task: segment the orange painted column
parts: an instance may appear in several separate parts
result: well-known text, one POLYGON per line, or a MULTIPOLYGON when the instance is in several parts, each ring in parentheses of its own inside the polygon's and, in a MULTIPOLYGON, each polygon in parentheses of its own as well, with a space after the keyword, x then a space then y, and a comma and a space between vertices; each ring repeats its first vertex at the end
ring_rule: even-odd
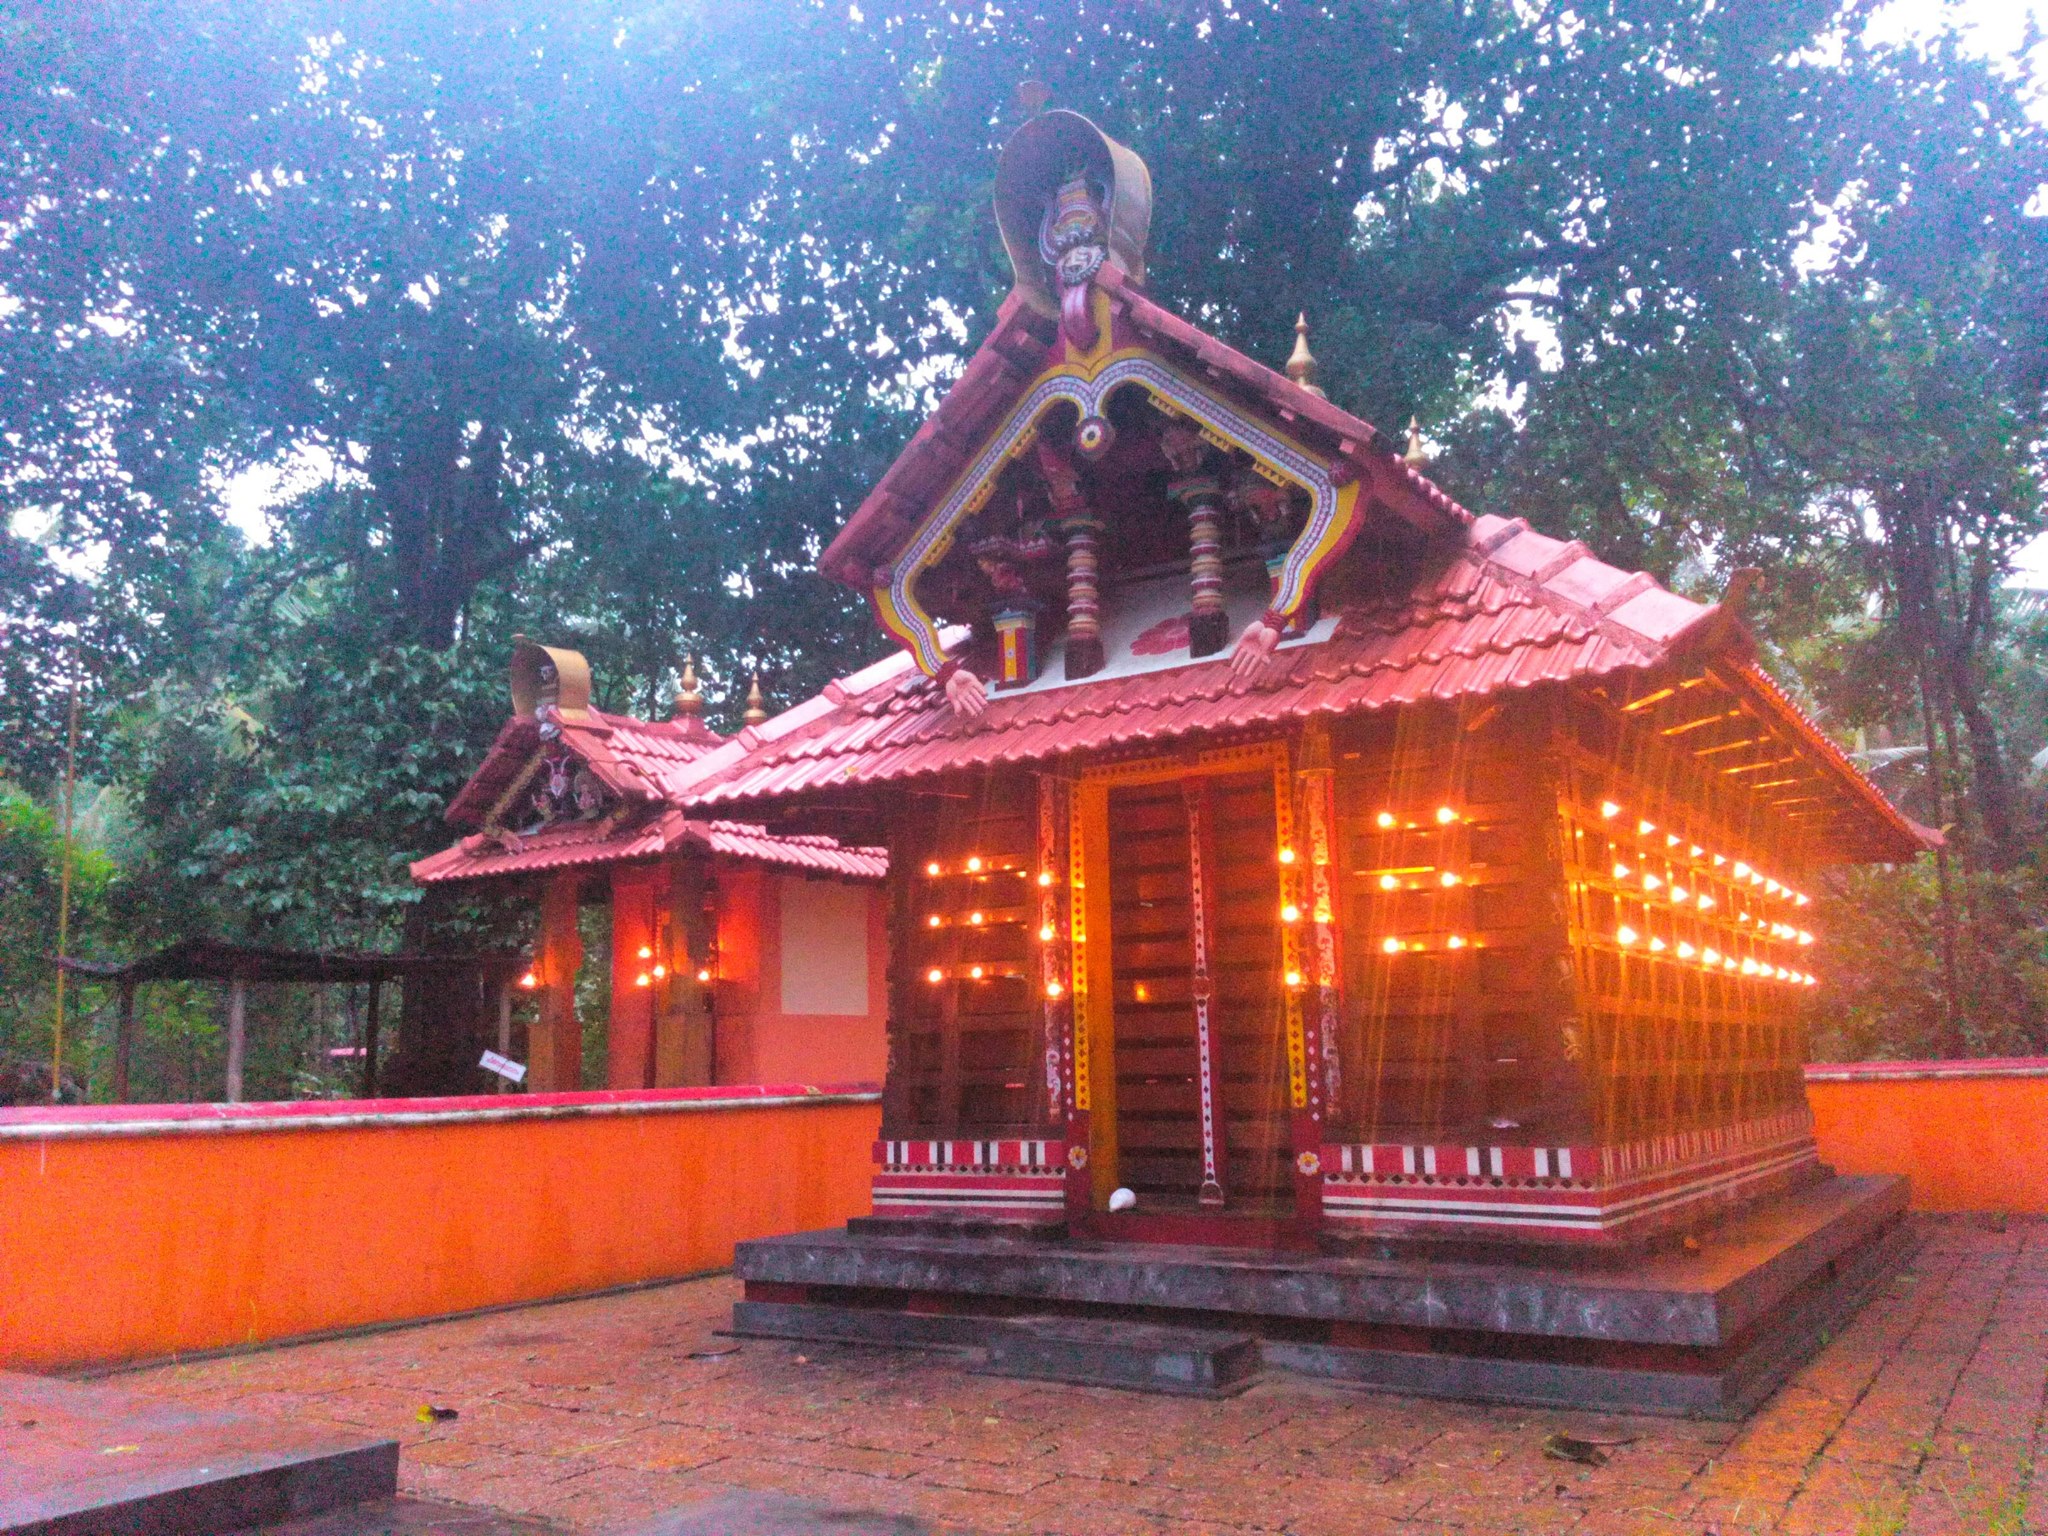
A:
POLYGON ((528 1091, 536 1093, 573 1091, 581 1087, 581 1030, 575 1007, 575 985, 583 951, 577 925, 580 877, 570 870, 552 877, 543 895, 535 968, 538 991, 538 1017, 529 1035, 528 1091))
POLYGON ((611 981, 606 1086, 616 1089, 649 1087, 655 1084, 655 1023, 657 999, 664 990, 667 967, 657 948, 656 915, 657 870, 654 866, 614 866, 611 872, 611 981), (655 977, 657 966, 665 974, 655 977))

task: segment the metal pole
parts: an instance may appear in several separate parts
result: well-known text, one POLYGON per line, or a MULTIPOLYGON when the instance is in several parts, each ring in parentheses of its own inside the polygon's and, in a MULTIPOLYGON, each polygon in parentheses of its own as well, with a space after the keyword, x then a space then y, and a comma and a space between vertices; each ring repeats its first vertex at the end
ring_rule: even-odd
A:
POLYGON ((226 1078, 226 1100, 231 1103, 242 1102, 246 1025, 246 982, 239 976, 231 979, 228 1002, 226 1078))
POLYGON ((129 1092, 136 983, 132 980, 123 980, 119 990, 119 1011, 115 1047, 114 1074, 114 1096, 116 1102, 124 1103, 128 1101, 129 1092))
POLYGON ((51 1088, 52 1102, 61 1100, 66 990, 66 972, 62 964, 67 952, 73 858, 75 763, 80 707, 80 663, 75 650, 69 706, 65 768, 59 916, 57 943, 58 966, 55 980, 51 1088))

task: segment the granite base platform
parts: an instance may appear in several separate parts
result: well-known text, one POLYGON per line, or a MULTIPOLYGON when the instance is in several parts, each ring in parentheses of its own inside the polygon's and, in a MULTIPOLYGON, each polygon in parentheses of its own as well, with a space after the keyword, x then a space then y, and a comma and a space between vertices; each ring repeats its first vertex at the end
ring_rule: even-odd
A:
POLYGON ((196 1412, 111 1388, 0 1371, 0 1536, 221 1536, 392 1498, 396 1495, 399 1445, 229 1413, 196 1412))
MULTIPOLYGON (((1005 1336, 1059 1318, 1119 1319, 1161 1330, 1238 1332, 1256 1339, 1263 1367, 1392 1391, 1490 1401, 1723 1418, 1739 1417, 1764 1399, 1911 1251, 1903 1178, 1834 1176, 1752 1206, 1697 1235, 1696 1245, 1645 1253, 1626 1266, 1574 1266, 1549 1254, 1523 1263, 1391 1258, 992 1236, 957 1237, 821 1232, 741 1243, 734 1267, 746 1293, 733 1309, 736 1334, 959 1349, 983 1360, 1017 1352, 1005 1336)), ((1140 1386, 1078 1371, 1061 1379, 1140 1386)), ((1180 1347, 1159 1335, 1153 1348, 1180 1347)))

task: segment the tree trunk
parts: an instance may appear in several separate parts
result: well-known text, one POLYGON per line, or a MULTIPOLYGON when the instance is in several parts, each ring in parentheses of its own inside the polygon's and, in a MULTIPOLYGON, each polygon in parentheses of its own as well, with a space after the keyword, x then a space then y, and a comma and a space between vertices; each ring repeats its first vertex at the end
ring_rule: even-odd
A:
POLYGON ((2009 869, 2019 856, 2019 816, 2014 789, 1995 721, 1985 703, 1981 650, 1990 635, 1994 618, 1992 568, 1987 550, 1981 544, 1973 553, 1964 620, 1948 652, 1949 690, 1969 744, 1971 792, 1985 846, 1986 862, 1994 870, 2009 869))
MULTIPOLYGON (((379 1072, 378 1093, 389 1096, 421 1096, 471 1093, 478 1089, 478 1062, 493 1027, 482 1004, 480 977, 474 972, 449 970, 415 973, 402 980, 396 1047, 379 1072)), ((431 953, 441 944, 441 920, 453 901, 443 887, 430 886, 408 915, 402 935, 402 948, 409 953, 431 953)))

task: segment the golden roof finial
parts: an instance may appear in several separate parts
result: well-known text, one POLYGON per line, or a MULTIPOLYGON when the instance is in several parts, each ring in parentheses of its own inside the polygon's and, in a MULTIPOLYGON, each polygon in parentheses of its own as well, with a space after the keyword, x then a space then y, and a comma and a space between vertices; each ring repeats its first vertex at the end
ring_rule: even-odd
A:
POLYGON ((1419 423, 1419 417, 1411 416, 1406 448, 1403 457, 1408 466, 1419 469, 1428 464, 1428 456, 1423 446, 1419 423))
POLYGON ((694 663, 693 657, 686 656, 684 663, 679 689, 674 702, 674 711, 677 718, 701 716, 704 701, 694 663))
POLYGON ((1317 361, 1309 348, 1305 313, 1299 313, 1295 325, 1295 340, 1292 352, 1285 365, 1285 372, 1290 379, 1304 389, 1318 396, 1324 396, 1325 392, 1316 382, 1317 361))
POLYGON ((758 676, 756 674, 752 681, 747 701, 747 707, 743 718, 746 726, 751 727, 760 725, 769 718, 758 676))

